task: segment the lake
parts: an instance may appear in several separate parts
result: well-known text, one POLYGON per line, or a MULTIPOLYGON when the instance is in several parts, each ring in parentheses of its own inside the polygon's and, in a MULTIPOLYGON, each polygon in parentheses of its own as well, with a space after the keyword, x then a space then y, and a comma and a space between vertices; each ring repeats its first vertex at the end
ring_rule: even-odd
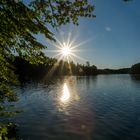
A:
POLYGON ((53 80, 48 84, 47 82, 43 84, 39 83, 27 83, 20 87, 15 87, 20 100, 14 104, 19 108, 24 109, 24 112, 17 115, 11 120, 18 124, 17 139, 21 138, 27 140, 139 140, 140 138, 140 78, 137 76, 133 77, 129 75, 99 75, 97 76, 83 76, 79 77, 73 76, 57 78, 58 79, 53 80))

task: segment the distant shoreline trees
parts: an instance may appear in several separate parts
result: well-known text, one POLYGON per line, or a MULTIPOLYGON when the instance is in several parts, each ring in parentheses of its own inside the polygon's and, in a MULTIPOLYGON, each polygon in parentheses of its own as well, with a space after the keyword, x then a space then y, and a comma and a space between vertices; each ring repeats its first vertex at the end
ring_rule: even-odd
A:
POLYGON ((54 77, 57 76, 75 75, 73 76, 92 76, 100 74, 140 74, 140 63, 134 65, 130 68, 112 69, 99 69, 94 65, 90 65, 89 61, 88 63, 87 61, 86 64, 78 64, 80 63, 75 64, 75 63, 71 61, 71 62, 64 61, 62 60, 58 62, 58 60, 53 58, 47 58, 47 62, 44 64, 31 64, 27 61, 19 57, 16 57, 16 58, 14 62, 15 69, 16 67, 15 73, 19 75, 19 80, 22 81, 35 80, 42 79, 47 75, 50 73, 52 74, 48 76, 54 77))
POLYGON ((140 74, 140 63, 139 63, 132 65, 131 70, 130 68, 130 73, 133 74, 140 74))
POLYGON ((47 58, 47 63, 41 64, 30 64, 30 62, 19 57, 16 57, 15 61, 13 63, 16 69, 15 70, 15 74, 19 75, 19 79, 20 81, 33 80, 41 79, 45 77, 45 76, 51 72, 51 76, 53 77, 57 76, 74 75, 82 75, 80 76, 89 75, 96 75, 98 74, 97 67, 94 65, 89 66, 89 62, 86 63, 86 65, 77 63, 76 65, 73 61, 72 63, 72 61, 68 63, 67 61, 60 60, 59 63, 57 59, 47 58))

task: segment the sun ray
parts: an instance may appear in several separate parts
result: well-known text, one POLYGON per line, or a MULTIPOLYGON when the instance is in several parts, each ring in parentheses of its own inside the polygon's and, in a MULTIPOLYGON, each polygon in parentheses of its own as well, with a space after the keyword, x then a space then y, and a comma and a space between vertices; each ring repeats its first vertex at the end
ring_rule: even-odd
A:
POLYGON ((71 33, 68 34, 67 45, 68 47, 70 44, 71 34, 71 33))
POLYGON ((62 72, 64 64, 64 61, 62 61, 62 64, 60 69, 61 71, 62 72))
POLYGON ((70 63, 68 63, 69 68, 70 72, 70 75, 72 75, 72 69, 70 63))
POLYGON ((49 71, 44 77, 44 81, 46 79, 49 79, 53 74, 60 62, 60 61, 63 57, 64 56, 60 56, 60 57, 57 61, 49 71))
POLYGON ((53 58, 57 58, 58 61, 63 60, 63 61, 67 61, 69 63, 71 61, 75 62, 75 61, 77 62, 79 60, 86 61, 85 59, 79 56, 78 56, 77 52, 81 52, 86 50, 80 49, 79 48, 79 47, 85 44, 90 41, 90 39, 83 41, 79 43, 76 43, 78 39, 77 40, 77 35, 75 36, 74 37, 70 31, 67 36, 64 33, 64 31, 62 35, 60 31, 60 36, 61 40, 56 37, 55 36, 56 42, 51 43, 50 41, 51 45, 52 45, 58 49, 54 50, 49 50, 45 52, 56 53, 53 57, 52 55, 53 58))
POLYGON ((59 48, 62 48, 63 45, 63 42, 62 43, 59 41, 60 40, 55 37, 56 40, 58 44, 59 44, 57 47, 59 48), (59 46, 59 45, 61 45, 59 46))
POLYGON ((61 51, 58 50, 45 50, 45 52, 49 52, 56 53, 61 51))
POLYGON ((87 40, 86 40, 82 42, 71 47, 71 49, 73 49, 78 48, 78 47, 83 45, 90 41, 90 39, 89 39, 87 40))
POLYGON ((48 41, 49 44, 56 47, 56 48, 60 49, 61 48, 59 43, 59 46, 58 43, 56 43, 58 39, 57 40, 55 36, 56 41, 55 42, 53 41, 48 41))
MULTIPOLYGON (((54 64, 46 75, 44 80, 46 79, 50 79, 50 78, 54 73, 56 69, 57 69, 59 65, 60 67, 60 72, 63 72, 63 68, 66 61, 68 63, 68 67, 70 71, 69 71, 70 73, 68 74, 72 75, 72 71, 71 64, 70 62, 74 62, 78 60, 86 61, 87 60, 83 58, 79 56, 78 56, 77 52, 85 51, 86 50, 82 50, 77 47, 79 47, 84 44, 88 42, 90 39, 84 41, 78 44, 76 44, 76 37, 72 36, 71 32, 70 34, 69 32, 67 39, 66 38, 62 41, 57 38, 55 38, 56 40, 55 44, 54 42, 48 42, 52 45, 57 48, 56 50, 52 49, 54 50, 45 50, 45 52, 56 53, 53 57, 54 58, 56 58, 56 60, 55 64, 54 64)), ((63 36, 64 38, 64 35, 63 36)))
POLYGON ((82 60, 86 61, 87 60, 79 56, 74 54, 73 52, 71 55, 81 60, 82 60))
POLYGON ((74 58, 71 56, 68 57, 74 62, 74 58))
POLYGON ((57 57, 61 56, 61 53, 59 53, 55 55, 54 54, 53 58, 57 58, 57 57))

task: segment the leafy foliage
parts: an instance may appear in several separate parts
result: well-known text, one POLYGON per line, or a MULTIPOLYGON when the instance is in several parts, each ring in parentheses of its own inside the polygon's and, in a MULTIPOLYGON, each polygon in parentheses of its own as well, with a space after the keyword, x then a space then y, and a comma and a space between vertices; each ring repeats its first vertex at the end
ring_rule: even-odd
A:
MULTIPOLYGON (((5 101, 15 101, 17 98, 13 91, 11 90, 10 85, 18 83, 17 77, 14 73, 14 68, 11 64, 14 60, 16 56, 18 56, 28 61, 33 64, 38 63, 42 63, 47 60, 42 50, 48 47, 37 41, 35 35, 39 34, 43 34, 48 39, 55 42, 54 35, 48 27, 56 28, 61 25, 71 22, 77 25, 79 17, 96 17, 91 13, 94 9, 93 5, 88 4, 88 0, 71 0, 73 1, 65 0, 32 0, 28 3, 24 1, 18 0, 0 0, 0 58, 0 108, 1 106, 0 113, 1 116, 6 115, 3 105, 5 101)), ((6 140, 7 131, 7 127, 4 125, 0 125, 0 139, 3 135, 6 140)), ((9 115, 13 113, 11 112, 9 115)))
POLYGON ((11 140, 15 140, 15 130, 16 126, 12 123, 8 123, 7 125, 0 124, 1 128, 0 126, 0 139, 2 140, 6 140, 10 139, 11 140))
POLYGON ((1 0, 0 5, 0 17, 1 21, 0 30, 1 28, 0 37, 1 47, 11 54, 15 55, 15 54, 19 55, 19 56, 29 60, 33 63, 34 62, 41 62, 44 57, 43 51, 41 50, 47 47, 38 42, 34 36, 34 34, 36 34, 40 33, 45 35, 47 39, 51 40, 55 40, 53 34, 47 27, 49 24, 53 27, 57 27, 63 24, 69 23, 71 20, 74 24, 78 24, 78 17, 81 16, 89 17, 94 16, 91 12, 93 11, 93 7, 88 4, 87 0, 83 0, 75 1, 71 2, 67 0, 35 0, 28 4, 30 5, 25 5, 23 2, 14 0, 1 0))
POLYGON ((68 23, 72 21, 74 24, 78 24, 78 16, 85 17, 95 17, 92 13, 94 7, 88 4, 88 0, 76 0, 72 1, 64 0, 33 0, 28 4, 23 1, 15 0, 0 0, 0 18, 1 22, 0 27, 0 68, 1 66, 0 73, 0 86, 1 96, 6 97, 11 97, 12 92, 10 90, 8 85, 17 82, 17 78, 13 72, 13 68, 10 63, 12 61, 15 59, 15 56, 18 56, 26 60, 30 61, 30 63, 41 63, 45 60, 45 56, 42 50, 47 47, 38 42, 34 35, 40 33, 45 35, 47 39, 55 41, 53 34, 47 27, 48 25, 53 27, 57 27, 63 24, 68 23))

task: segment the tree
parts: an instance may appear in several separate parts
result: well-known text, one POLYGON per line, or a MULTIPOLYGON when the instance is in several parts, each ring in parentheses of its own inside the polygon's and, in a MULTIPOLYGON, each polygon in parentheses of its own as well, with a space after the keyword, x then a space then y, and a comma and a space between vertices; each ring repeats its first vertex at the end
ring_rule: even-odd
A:
POLYGON ((88 60, 86 63, 87 68, 88 67, 90 67, 90 62, 88 60))
MULTIPOLYGON (((30 63, 42 63, 47 60, 42 50, 48 47, 38 42, 34 35, 42 33, 46 38, 50 40, 55 41, 54 35, 48 27, 56 28, 59 26, 66 24, 70 22, 74 23, 74 24, 78 25, 78 17, 96 17, 93 14, 94 7, 88 3, 88 0, 75 0, 71 1, 67 0, 33 0, 29 3, 25 3, 25 1, 17 0, 1 0, 0 3, 0 60, 0 101, 1 99, 0 108, 0 114, 2 113, 3 103, 5 99, 11 101, 15 100, 15 96, 9 87, 9 84, 17 83, 17 78, 13 71, 14 67, 10 63, 16 58, 14 57, 18 56, 26 60, 30 61, 30 63)), ((0 130, 2 133, 2 128, 0 130)))
POLYGON ((78 18, 79 16, 84 17, 82 16, 89 17, 93 16, 92 12, 94 8, 87 3, 87 0, 76 0, 72 2, 68 0, 63 0, 65 1, 59 0, 34 0, 27 5, 26 6, 23 2, 16 0, 1 0, 0 5, 0 17, 1 21, 0 30, 1 28, 0 37, 1 46, 3 49, 4 53, 7 52, 10 56, 13 55, 17 54, 21 57, 23 57, 26 59, 39 62, 43 59, 44 55, 42 51, 42 49, 46 48, 47 47, 38 42, 34 36, 34 34, 36 34, 41 33, 45 35, 47 39, 51 40, 55 40, 53 34, 46 26, 50 25, 54 28, 72 21, 74 24, 78 24, 78 18))
MULTIPOLYGON (((72 1, 66 0, 32 0, 28 5, 23 2, 25 1, 15 0, 1 0, 0 5, 0 17, 1 21, 0 28, 1 32, 0 33, 0 54, 1 52, 0 58, 1 62, 0 65, 2 69, 0 71, 1 75, 1 81, 5 81, 6 83, 11 81, 8 75, 5 74, 6 70, 4 67, 5 67, 9 70, 10 67, 8 67, 9 63, 7 59, 11 60, 15 58, 15 56, 19 56, 23 58, 24 59, 28 60, 32 63, 42 63, 45 57, 44 53, 43 53, 42 49, 44 49, 48 46, 43 45, 39 42, 37 40, 34 36, 35 34, 39 34, 40 33, 45 35, 47 39, 55 41, 53 33, 51 32, 47 26, 53 26, 51 27, 56 28, 59 26, 67 23, 72 22, 75 24, 78 24, 78 18, 81 17, 96 17, 91 13, 94 9, 93 5, 89 5, 87 0, 76 0, 72 1)), ((2 87, 0 89, 3 91, 2 87)), ((12 70, 11 68, 10 71, 12 70)))
POLYGON ((140 63, 139 63, 132 65, 132 67, 130 69, 130 73, 133 74, 140 74, 140 63))

